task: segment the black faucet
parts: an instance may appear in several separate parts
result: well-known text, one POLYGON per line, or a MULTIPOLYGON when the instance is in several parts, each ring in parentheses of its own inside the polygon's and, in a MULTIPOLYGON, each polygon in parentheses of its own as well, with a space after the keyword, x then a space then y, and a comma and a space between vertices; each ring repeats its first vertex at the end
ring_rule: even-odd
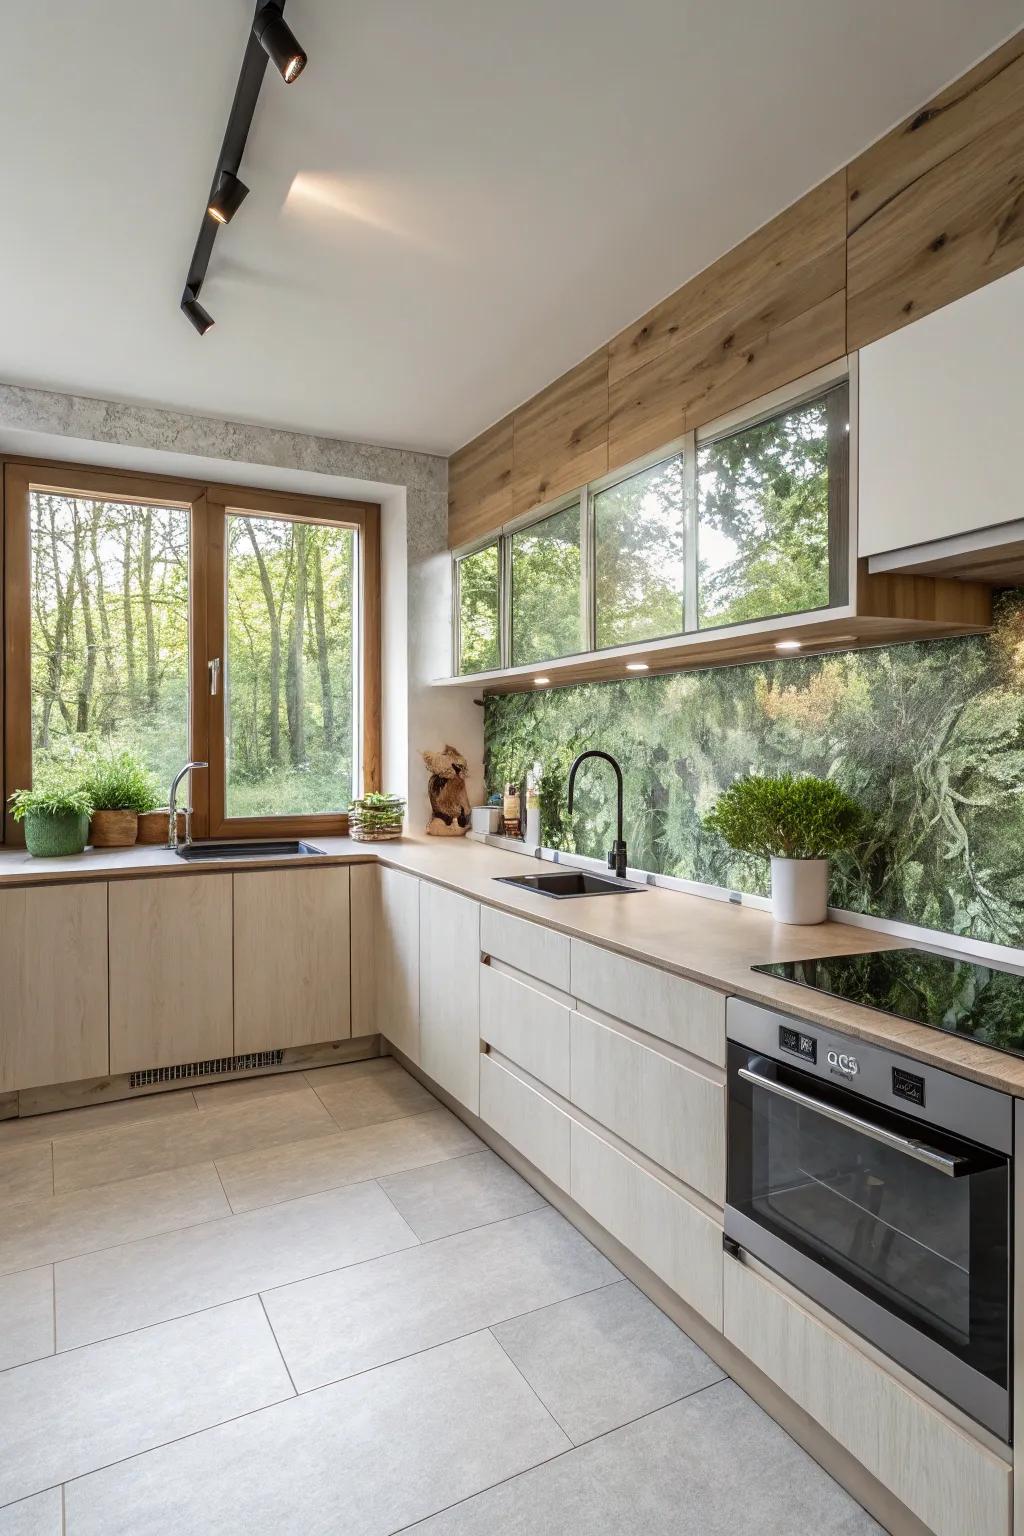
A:
POLYGON ((587 750, 578 755, 571 765, 568 782, 568 812, 572 815, 575 778, 580 765, 589 758, 602 759, 610 764, 615 772, 617 784, 617 829, 615 842, 607 857, 608 868, 612 868, 618 878, 626 879, 627 851, 626 844, 623 838, 623 778, 620 766, 614 757, 605 751, 597 750, 587 750))

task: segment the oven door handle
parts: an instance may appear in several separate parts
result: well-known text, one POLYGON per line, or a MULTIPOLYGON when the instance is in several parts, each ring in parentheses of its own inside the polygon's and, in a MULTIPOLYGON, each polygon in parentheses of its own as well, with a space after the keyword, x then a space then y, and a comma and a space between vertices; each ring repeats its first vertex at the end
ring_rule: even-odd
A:
POLYGON ((972 1165, 969 1159, 948 1154, 923 1142, 893 1132, 748 1067, 740 1067, 737 1074, 746 1081, 799 1106, 808 1109, 930 1167, 948 1177, 960 1177, 971 1171, 972 1165))

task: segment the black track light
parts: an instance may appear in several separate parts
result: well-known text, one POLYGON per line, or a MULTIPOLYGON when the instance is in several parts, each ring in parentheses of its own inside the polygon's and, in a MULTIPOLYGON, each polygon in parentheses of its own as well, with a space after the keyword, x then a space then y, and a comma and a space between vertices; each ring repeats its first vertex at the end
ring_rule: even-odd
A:
POLYGON ((308 58, 285 21, 278 5, 271 0, 256 12, 252 30, 257 40, 279 71, 286 84, 292 83, 304 69, 308 58))
POLYGON ((198 301, 196 291, 187 285, 183 292, 180 308, 200 335, 204 335, 215 323, 212 317, 198 301))
POLYGON ((208 213, 219 224, 229 223, 248 194, 248 187, 229 171, 223 170, 219 175, 214 191, 208 206, 208 213))

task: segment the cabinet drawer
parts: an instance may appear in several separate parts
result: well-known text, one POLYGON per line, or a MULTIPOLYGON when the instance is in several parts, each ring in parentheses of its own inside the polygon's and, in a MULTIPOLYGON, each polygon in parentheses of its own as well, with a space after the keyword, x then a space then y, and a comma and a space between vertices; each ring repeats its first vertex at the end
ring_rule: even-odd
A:
POLYGON ((480 946, 482 951, 531 976, 539 979, 565 992, 570 992, 569 938, 538 923, 514 917, 485 906, 481 912, 480 946))
POLYGON ((484 1121, 562 1189, 568 1192, 570 1184, 570 1119, 548 1100, 485 1054, 480 1057, 480 1115, 484 1121))
POLYGON ((571 941, 571 984, 569 990, 573 996, 666 1041, 723 1067, 725 1063, 725 996, 686 979, 575 939, 571 941))
POLYGON ((480 1035, 494 1048, 566 1098, 570 1091, 570 1008, 487 964, 480 966, 480 1035))
POLYGON ((717 1204, 724 1205, 725 1167, 725 1087, 616 1031, 575 1012, 571 1017, 571 1099, 577 1106, 717 1204))
POLYGON ((914 1513, 937 1536, 1007 1536, 1010 1514, 1010 1468, 999 1458, 975 1442, 848 1343, 744 1264, 728 1258, 724 1263, 724 1330, 726 1337, 914 1513))
POLYGON ((574 1121, 571 1130, 571 1197, 685 1301, 720 1330, 722 1326, 722 1229, 718 1224, 607 1143, 574 1121))

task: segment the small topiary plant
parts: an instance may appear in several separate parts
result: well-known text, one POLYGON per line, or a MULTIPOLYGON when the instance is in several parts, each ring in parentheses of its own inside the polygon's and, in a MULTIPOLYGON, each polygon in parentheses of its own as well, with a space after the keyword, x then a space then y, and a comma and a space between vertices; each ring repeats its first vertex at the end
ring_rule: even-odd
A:
POLYGON ((723 792, 712 811, 704 819, 704 827, 721 835, 735 850, 761 857, 803 860, 826 859, 856 843, 864 822, 861 806, 831 779, 786 774, 778 777, 749 775, 739 779, 723 792))
POLYGON ((120 810, 143 814, 156 808, 160 801, 151 776, 133 754, 123 750, 117 755, 97 761, 85 778, 83 787, 93 811, 120 810))

